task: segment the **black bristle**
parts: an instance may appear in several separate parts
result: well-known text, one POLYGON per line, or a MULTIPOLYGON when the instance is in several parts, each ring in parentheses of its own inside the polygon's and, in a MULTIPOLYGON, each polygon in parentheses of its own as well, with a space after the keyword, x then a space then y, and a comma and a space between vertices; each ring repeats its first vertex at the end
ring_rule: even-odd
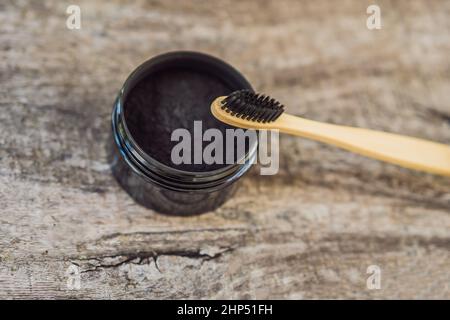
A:
POLYGON ((275 121, 284 111, 284 106, 274 99, 268 96, 254 93, 248 90, 238 90, 240 91, 235 91, 222 100, 222 104, 221 108, 223 109, 232 115, 240 118, 252 121, 263 122, 263 123, 275 121))

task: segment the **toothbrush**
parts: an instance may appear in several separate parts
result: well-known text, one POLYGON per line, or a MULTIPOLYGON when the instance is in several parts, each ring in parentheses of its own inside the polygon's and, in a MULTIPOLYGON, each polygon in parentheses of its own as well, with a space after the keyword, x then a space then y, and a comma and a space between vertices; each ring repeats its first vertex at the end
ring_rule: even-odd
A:
POLYGON ((450 177, 450 146, 426 140, 384 132, 354 127, 335 125, 306 119, 284 113, 284 106, 271 97, 258 94, 245 90, 239 90, 229 95, 216 98, 211 105, 212 114, 219 120, 233 126, 247 129, 270 130, 276 129, 282 132, 318 141, 375 159, 398 165, 407 168, 450 177))

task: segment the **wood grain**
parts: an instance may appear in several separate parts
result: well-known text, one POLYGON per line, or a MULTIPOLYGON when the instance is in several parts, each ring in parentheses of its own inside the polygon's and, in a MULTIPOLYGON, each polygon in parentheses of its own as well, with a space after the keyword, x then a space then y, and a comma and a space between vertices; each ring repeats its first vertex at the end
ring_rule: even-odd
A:
POLYGON ((116 93, 129 73, 143 61, 156 54, 172 50, 194 49, 218 56, 242 70, 257 90, 266 92, 283 102, 291 113, 311 119, 406 134, 450 144, 450 58, 450 1, 380 1, 383 29, 374 32, 366 29, 366 8, 372 1, 341 1, 337 4, 322 0, 238 1, 77 1, 82 11, 82 30, 67 30, 64 1, 11 1, 2 2, 0 6, 0 298, 97 298, 101 299, 212 298, 450 298, 450 179, 410 171, 371 160, 311 141, 285 136, 281 138, 280 171, 276 176, 260 176, 256 169, 246 177, 239 194, 215 212, 188 218, 164 216, 136 205, 112 178, 106 158, 112 104, 116 93), (382 270, 381 290, 366 289, 367 266, 378 265, 382 270), (68 290, 66 270, 75 264, 81 272, 81 290, 68 290))

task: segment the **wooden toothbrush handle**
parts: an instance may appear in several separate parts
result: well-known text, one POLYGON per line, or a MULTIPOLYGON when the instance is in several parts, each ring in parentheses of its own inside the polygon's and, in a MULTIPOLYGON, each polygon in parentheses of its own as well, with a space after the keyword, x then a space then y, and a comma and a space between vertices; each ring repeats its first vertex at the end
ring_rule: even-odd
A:
POLYGON ((275 123, 277 128, 282 132, 303 137, 333 145, 368 157, 395 164, 408 168, 446 176, 450 176, 450 146, 421 139, 373 130, 328 124, 301 118, 286 114, 282 114, 275 123))

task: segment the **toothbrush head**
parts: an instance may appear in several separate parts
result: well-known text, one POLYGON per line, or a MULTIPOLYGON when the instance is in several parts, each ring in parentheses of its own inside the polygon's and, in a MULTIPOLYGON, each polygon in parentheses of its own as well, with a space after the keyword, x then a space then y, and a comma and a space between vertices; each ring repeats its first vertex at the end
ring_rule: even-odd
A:
POLYGON ((268 96, 254 93, 248 90, 240 90, 232 93, 226 97, 221 101, 221 109, 235 117, 254 122, 266 123, 275 121, 284 111, 284 106, 274 99, 268 96))

